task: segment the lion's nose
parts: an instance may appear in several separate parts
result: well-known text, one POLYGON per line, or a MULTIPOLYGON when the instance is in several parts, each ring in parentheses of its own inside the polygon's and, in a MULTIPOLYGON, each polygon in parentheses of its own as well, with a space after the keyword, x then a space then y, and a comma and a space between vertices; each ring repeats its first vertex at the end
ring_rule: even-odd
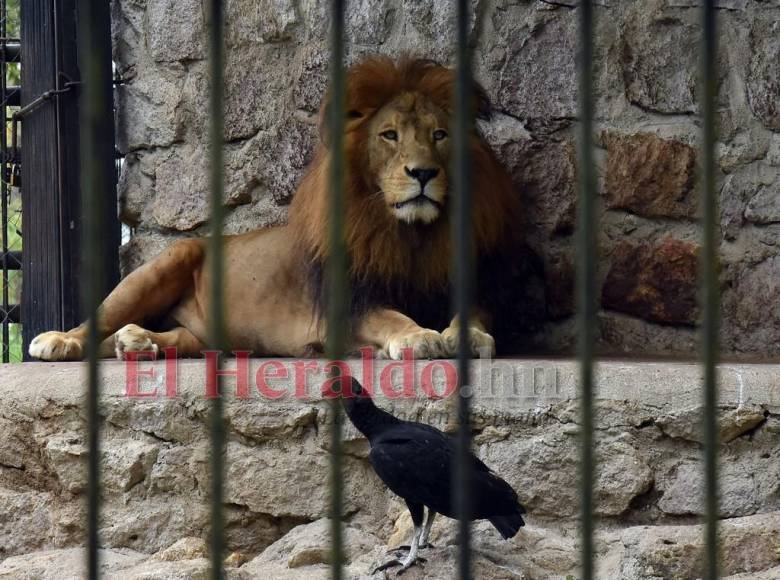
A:
POLYGON ((433 168, 412 168, 404 167, 406 174, 420 182, 422 188, 424 188, 427 182, 428 182, 434 178, 439 174, 439 169, 433 168))

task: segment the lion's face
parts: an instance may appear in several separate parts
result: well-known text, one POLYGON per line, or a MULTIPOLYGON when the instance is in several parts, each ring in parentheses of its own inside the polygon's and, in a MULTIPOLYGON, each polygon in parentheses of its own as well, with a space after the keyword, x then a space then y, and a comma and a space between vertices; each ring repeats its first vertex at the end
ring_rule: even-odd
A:
POLYGON ((378 191, 367 193, 381 196, 389 211, 396 219, 409 223, 431 224, 439 217, 447 201, 447 170, 450 152, 449 121, 447 114, 429 99, 418 93, 403 93, 382 107, 367 124, 367 146, 368 170, 378 191))

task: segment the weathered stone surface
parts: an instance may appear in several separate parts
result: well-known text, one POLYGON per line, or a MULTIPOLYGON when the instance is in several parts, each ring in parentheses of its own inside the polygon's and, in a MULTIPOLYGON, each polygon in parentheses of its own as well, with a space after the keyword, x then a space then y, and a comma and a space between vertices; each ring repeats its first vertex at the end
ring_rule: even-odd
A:
POLYGON ((157 192, 151 213, 159 227, 182 231, 191 230, 206 222, 208 218, 208 170, 206 166, 206 156, 201 148, 195 148, 187 151, 173 153, 157 167, 155 177, 157 192))
MULTIPOLYGON (((11 557, 0 563, 0 578, 13 578, 19 580, 61 580, 65 578, 82 578, 86 576, 86 563, 85 550, 81 548, 68 548, 70 549, 52 550, 11 557)), ((101 549, 99 553, 99 569, 102 574, 110 575, 118 570, 122 570, 144 559, 144 555, 130 551, 123 551, 107 549, 101 549)))
MULTIPOLYGON (((700 398, 700 377, 693 365, 603 362, 597 374, 597 509, 604 523, 597 537, 601 577, 645 579, 647 566, 668 565, 670 570, 688 569, 701 547, 674 551, 673 546, 700 540, 700 529, 679 519, 699 513, 702 464, 693 411, 700 398), (640 534, 654 541, 635 543, 640 534)), ((104 559, 117 564, 104 574, 110 578, 202 578, 208 569, 204 546, 209 524, 208 493, 209 472, 208 401, 203 398, 203 362, 179 362, 179 394, 172 399, 127 399, 123 364, 104 363, 102 397, 105 421, 101 466, 104 476, 102 542, 106 549, 133 557, 104 559)), ((481 578, 550 578, 577 574, 578 542, 570 527, 579 505, 577 481, 578 443, 577 363, 570 361, 502 361, 496 364, 516 366, 514 388, 503 392, 478 371, 474 403, 477 454, 513 485, 528 509, 527 525, 514 539, 504 542, 487 521, 474 524, 475 576, 481 578)), ((228 400, 226 406, 228 439, 225 519, 231 578, 319 578, 327 577, 329 428, 326 403, 320 400, 228 400)), ((0 428, 0 561, 0 578, 82 577, 78 569, 72 573, 67 549, 80 554, 85 535, 85 504, 83 494, 83 365, 63 363, 0 366, 0 428)), ((757 577, 780 564, 770 558, 780 491, 780 403, 774 393, 775 369, 751 365, 725 365, 720 368, 724 449, 721 462, 722 514, 745 519, 723 521, 731 574, 752 573, 757 577)), ((409 536, 410 522, 404 504, 382 485, 366 460, 366 441, 352 428, 345 430, 345 531, 349 578, 369 578, 369 570, 389 558, 386 549, 409 536)), ((409 570, 410 578, 451 578, 456 565, 457 523, 441 516, 435 523, 426 568, 409 570)), ((452 401, 420 399, 377 402, 388 409, 446 428, 452 419, 452 401)), ((152 365, 162 377, 164 361, 152 365)))
POLYGON ((136 228, 141 222, 145 211, 153 198, 155 189, 154 174, 154 168, 146 154, 142 150, 125 156, 119 178, 118 188, 120 220, 124 223, 136 228))
MULTIPOLYGON (((259 567, 264 563, 277 561, 292 569, 313 565, 330 563, 330 519, 324 518, 311 523, 296 527, 282 538, 270 546, 248 566, 250 570, 259 567)), ((347 564, 378 545, 380 541, 372 534, 349 526, 344 529, 344 536, 343 553, 347 564)))
POLYGON ((117 119, 117 145, 120 151, 125 152, 154 147, 168 147, 183 137, 183 128, 178 124, 177 113, 181 98, 184 69, 179 66, 159 68, 146 64, 137 69, 134 76, 126 83, 117 88, 117 107, 125 113, 117 119))
MULTIPOLYGON (((548 434, 528 439, 512 452, 508 449, 518 443, 503 441, 487 444, 482 459, 515 487, 522 503, 535 513, 543 516, 566 517, 577 513, 577 488, 570 485, 577 477, 578 450, 576 432, 568 433, 564 428, 548 434)), ((620 515, 627 509, 632 499, 648 490, 652 482, 652 473, 634 447, 624 442, 615 441, 597 448, 601 468, 596 481, 597 513, 605 515, 620 515)))
POLYGON ((167 548, 156 553, 150 560, 162 562, 171 562, 208 557, 208 548, 204 539, 195 537, 183 538, 167 548))
POLYGON ((699 27, 662 10, 636 5, 636 12, 621 36, 621 54, 622 72, 626 96, 629 101, 645 110, 660 113, 692 113, 697 111, 697 49, 700 32, 699 27))
MULTIPOLYGON (((157 193, 151 207, 151 213, 159 227, 180 231, 187 231, 197 228, 208 220, 210 206, 207 155, 203 147, 184 148, 178 149, 162 160, 156 168, 155 177, 157 193)), ((228 207, 250 203, 254 179, 249 175, 236 171, 231 173, 231 177, 225 187, 225 203, 228 207)), ((230 152, 225 155, 230 159, 230 152)))
MULTIPOLYGON (((668 437, 680 438, 700 443, 705 443, 700 427, 702 419, 702 409, 697 407, 657 418, 655 422, 668 437)), ((720 441, 727 443, 739 436, 753 429, 765 420, 764 411, 758 408, 750 408, 740 407, 736 409, 722 411, 718 417, 720 441)))
POLYGON ((79 493, 85 489, 87 483, 86 464, 87 450, 81 439, 80 435, 76 433, 66 433, 50 438, 46 444, 46 455, 52 469, 55 473, 63 490, 73 493, 79 493))
POLYGON ((751 44, 753 52, 747 86, 749 103, 754 114, 767 128, 776 131, 780 131, 780 71, 777 63, 780 58, 780 43, 776 40, 780 34, 780 23, 776 19, 757 23, 751 33, 751 44))
POLYGON ((575 278, 576 274, 572 257, 566 254, 559 255, 551 254, 545 266, 545 275, 548 310, 550 317, 556 320, 571 316, 575 311, 574 297, 575 287, 575 278))
POLYGON ((518 143, 511 141, 500 149, 505 156, 516 182, 522 185, 522 193, 528 225, 532 232, 538 232, 546 238, 569 235, 574 231, 576 207, 576 173, 574 147, 570 141, 558 142, 549 142, 527 141, 518 143))
POLYGON ((229 0, 226 4, 225 23, 226 27, 225 36, 229 45, 238 45, 249 43, 282 42, 290 39, 300 22, 300 18, 296 12, 295 3, 290 0, 229 0))
MULTIPOLYGON (((652 577, 675 578, 696 578, 702 576, 704 557, 703 534, 701 526, 670 526, 666 527, 638 527, 627 530, 620 539, 626 548, 620 562, 619 577, 632 580, 652 577)), ((720 532, 724 547, 721 560, 724 574, 759 572, 776 566, 778 562, 778 549, 780 545, 780 521, 774 513, 757 516, 727 520, 722 523, 720 532)))
POLYGON ((780 188, 771 185, 762 187, 748 202, 745 211, 745 219, 750 222, 761 224, 777 223, 780 222, 780 188))
POLYGON ((606 308, 638 316, 647 320, 670 324, 695 324, 698 313, 696 301, 698 246, 667 237, 657 245, 634 245, 629 242, 621 242, 613 253, 611 265, 602 289, 602 305, 606 308))
POLYGON ((642 133, 631 135, 621 135, 614 133, 604 133, 602 138, 607 150, 607 158, 605 184, 605 202, 609 209, 623 209, 644 217, 681 218, 692 218, 696 211, 696 198, 694 190, 696 156, 693 148, 678 141, 662 139, 652 134, 642 133))
POLYGON ((522 31, 513 18, 499 19, 494 24, 507 45, 497 97, 500 106, 514 115, 524 118, 533 117, 574 117, 576 110, 576 19, 574 13, 562 13, 546 22, 539 22, 529 31, 522 31), (555 76, 546 73, 551 70, 556 70, 555 76))
POLYGON ((780 256, 773 256, 751 267, 738 268, 733 275, 733 293, 724 298, 724 309, 727 318, 744 331, 743 338, 739 339, 738 346, 745 345, 748 349, 754 341, 760 344, 776 344, 780 339, 780 311, 777 307, 780 300, 780 256))
MULTIPOLYGON (((261 45, 256 48, 243 46, 235 48, 228 53, 225 70, 225 138, 229 141, 250 137, 262 129, 268 129, 274 126, 285 117, 287 100, 290 94, 290 85, 289 68, 293 54, 286 45, 261 45)), ((201 96, 206 99, 207 93, 201 96)))
POLYGON ((206 38, 204 20, 205 7, 200 0, 147 0, 147 27, 149 49, 155 61, 166 62, 200 59, 206 55, 206 38))
POLYGON ((396 3, 391 0, 357 0, 352 3, 346 15, 346 25, 347 33, 354 43, 361 45, 381 45, 387 40, 394 18, 396 10, 396 3))

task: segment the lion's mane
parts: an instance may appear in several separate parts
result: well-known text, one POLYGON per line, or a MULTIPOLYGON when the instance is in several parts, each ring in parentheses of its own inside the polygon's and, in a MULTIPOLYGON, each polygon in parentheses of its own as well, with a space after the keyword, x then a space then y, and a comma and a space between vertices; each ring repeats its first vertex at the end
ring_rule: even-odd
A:
MULTIPOLYGON (((446 295, 450 283, 451 257, 451 198, 439 219, 429 225, 411 225, 401 222, 390 214, 382 197, 370 194, 376 191, 374 176, 367 174, 365 158, 368 120, 385 104, 403 92, 415 92, 425 95, 446 112, 452 115, 455 72, 429 60, 404 58, 396 62, 387 57, 370 57, 351 67, 347 73, 346 96, 348 117, 345 130, 346 171, 345 175, 346 213, 344 217, 345 239, 350 261, 350 276, 355 296, 353 311, 374 305, 397 306, 396 300, 418 300, 409 296, 429 297, 446 295)), ((476 259, 482 256, 493 256, 512 243, 519 228, 518 199, 510 178, 476 128, 470 138, 470 151, 472 162, 473 228, 476 259)), ((326 132, 321 124, 322 138, 313 160, 292 201, 289 221, 300 247, 311 263, 317 299, 322 299, 322 266, 328 255, 329 168, 331 159, 326 132)), ((475 83, 473 90, 476 113, 481 119, 489 116, 490 106, 484 90, 475 83)), ((327 96, 320 112, 320 119, 324 119, 329 105, 327 96)), ((450 307, 444 298, 445 310, 450 307)))

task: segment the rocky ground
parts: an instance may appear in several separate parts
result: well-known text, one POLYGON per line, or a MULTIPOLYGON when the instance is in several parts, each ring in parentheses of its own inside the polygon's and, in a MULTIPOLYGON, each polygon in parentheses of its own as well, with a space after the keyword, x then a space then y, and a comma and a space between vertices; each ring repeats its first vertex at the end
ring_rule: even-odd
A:
MULTIPOLYGON (((600 518, 596 547, 600 578, 698 578, 701 573, 703 545, 698 517, 702 512, 702 471, 696 367, 683 364, 604 363, 598 378, 596 511, 600 518)), ((117 362, 104 365, 102 472, 103 484, 102 563, 107 577, 129 579, 206 578, 205 540, 208 528, 208 401, 203 398, 203 364, 192 360, 178 364, 179 391, 174 399, 125 397, 125 368, 117 362)), ((475 526, 474 565, 478 579, 577 577, 577 444, 579 431, 574 390, 575 364, 563 361, 500 362, 518 378, 516 388, 491 390, 483 375, 476 382, 474 437, 479 456, 512 484, 528 511, 527 524, 513 540, 504 542, 487 522, 475 526)), ((313 389, 309 398, 258 399, 231 400, 225 409, 228 427, 226 513, 229 578, 326 578, 328 557, 327 517, 329 444, 328 406, 313 389)), ((85 471, 85 429, 80 365, 35 363, 0 367, 0 570, 1 578, 80 578, 83 564, 85 471)), ((780 404, 777 366, 732 365, 721 370, 721 499, 724 576, 754 579, 780 578, 780 404)), ((369 570, 387 558, 386 549, 408 541, 412 525, 403 504, 383 487, 367 463, 367 443, 354 429, 345 430, 345 532, 348 578, 370 578, 369 570)), ((424 568, 409 569, 406 578, 453 578, 456 564, 455 522, 438 519, 424 568)), ((389 400, 377 398, 394 412, 451 430, 453 416, 448 399, 389 400)), ((158 362, 158 379, 142 384, 144 390, 163 387, 164 368, 158 362)))

